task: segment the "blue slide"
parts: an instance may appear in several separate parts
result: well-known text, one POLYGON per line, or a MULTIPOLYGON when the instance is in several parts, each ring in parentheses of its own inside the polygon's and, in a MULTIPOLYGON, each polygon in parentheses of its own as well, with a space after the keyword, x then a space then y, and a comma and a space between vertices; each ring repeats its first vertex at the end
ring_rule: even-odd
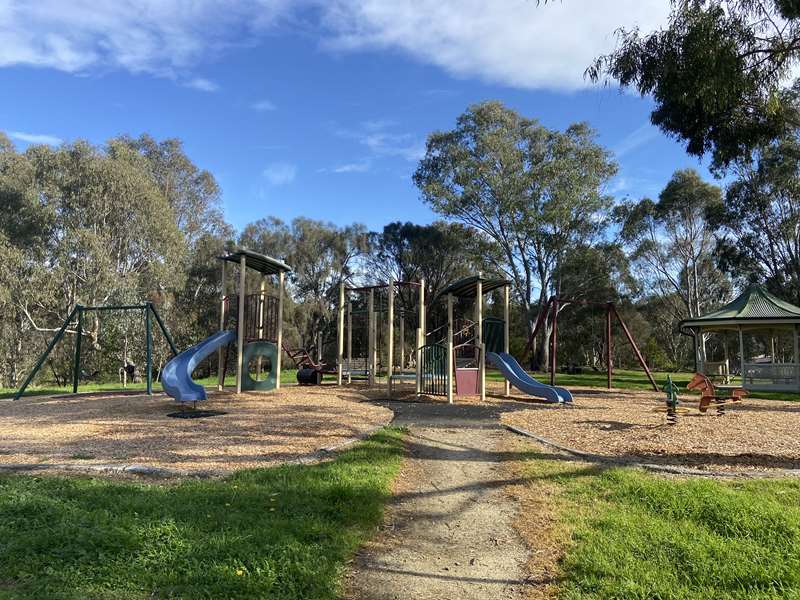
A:
POLYGON ((486 358, 501 371, 503 375, 514 387, 527 394, 554 403, 573 403, 572 394, 565 388, 543 384, 532 377, 521 367, 514 357, 506 353, 486 352, 486 358))
POLYGON ((179 402, 190 402, 202 400, 206 400, 207 396, 204 387, 194 382, 191 377, 192 373, 199 364, 203 360, 219 348, 236 341, 236 333, 232 331, 220 331, 177 355, 166 364, 161 374, 162 386, 166 393, 179 402))

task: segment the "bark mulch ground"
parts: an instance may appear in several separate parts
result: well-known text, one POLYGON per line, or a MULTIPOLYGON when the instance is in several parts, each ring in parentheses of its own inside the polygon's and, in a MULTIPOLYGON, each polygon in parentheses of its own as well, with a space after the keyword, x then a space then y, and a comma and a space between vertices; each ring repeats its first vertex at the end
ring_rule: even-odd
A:
POLYGON ((572 389, 576 401, 572 407, 530 403, 526 409, 503 412, 502 421, 577 450, 627 460, 719 471, 763 472, 778 469, 800 469, 800 403, 749 398, 738 404, 726 406, 724 415, 718 416, 713 409, 702 415, 697 409, 697 396, 684 395, 682 405, 690 409, 688 413, 679 415, 677 424, 668 426, 664 413, 653 410, 664 407, 664 393, 623 390, 601 390, 589 388, 572 389))
POLYGON ((166 415, 181 409, 169 398, 160 394, 154 397, 107 394, 98 394, 0 401, 0 464, 20 464, 52 463, 74 465, 136 465, 190 472, 224 472, 238 469, 270 466, 293 461, 360 436, 375 428, 390 423, 392 410, 365 401, 367 397, 358 389, 324 385, 317 387, 289 386, 275 392, 235 395, 227 391, 209 393, 209 400, 198 404, 198 409, 220 411, 226 414, 199 419, 170 418, 166 415))

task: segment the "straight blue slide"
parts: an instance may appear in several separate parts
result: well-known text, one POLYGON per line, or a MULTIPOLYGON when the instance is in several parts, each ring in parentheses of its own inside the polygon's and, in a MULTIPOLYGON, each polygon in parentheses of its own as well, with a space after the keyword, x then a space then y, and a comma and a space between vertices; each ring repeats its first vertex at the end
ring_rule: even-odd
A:
POLYGON ((177 355, 166 364, 161 374, 162 386, 166 393, 179 402, 190 402, 206 400, 207 396, 204 387, 194 382, 191 376, 193 372, 202 361, 219 348, 236 341, 236 331, 220 331, 177 355))
POLYGON ((554 403, 573 403, 572 394, 565 388, 543 384, 532 377, 522 368, 514 357, 506 353, 486 352, 486 359, 498 368, 506 379, 515 387, 524 393, 554 403))

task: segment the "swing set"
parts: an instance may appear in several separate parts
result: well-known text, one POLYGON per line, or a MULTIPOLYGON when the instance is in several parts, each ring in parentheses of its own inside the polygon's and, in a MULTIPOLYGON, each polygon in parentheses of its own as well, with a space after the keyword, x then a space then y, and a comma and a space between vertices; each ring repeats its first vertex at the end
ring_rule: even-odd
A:
POLYGON ((121 311, 126 313, 130 311, 143 311, 145 322, 146 375, 146 393, 152 396, 153 319, 155 321, 165 338, 173 355, 177 355, 178 351, 161 317, 157 311, 153 303, 148 301, 141 304, 124 304, 93 306, 76 305, 65 320, 60 328, 36 363, 34 367, 15 394, 13 399, 18 400, 44 365, 48 357, 66 333, 71 323, 77 322, 72 375, 72 393, 77 393, 81 376, 81 355, 82 339, 84 335, 83 323, 85 313, 98 312, 121 311))
POLYGON ((550 342, 550 367, 549 371, 550 385, 555 385, 555 379, 558 366, 557 360, 558 342, 558 318, 559 310, 571 304, 598 307, 603 307, 605 311, 605 339, 607 378, 607 388, 611 390, 613 381, 612 338, 612 321, 616 318, 638 362, 645 372, 655 392, 660 390, 634 338, 613 302, 597 302, 579 299, 562 299, 554 294, 540 310, 524 351, 526 356, 533 352, 533 345, 538 333, 542 330, 549 314, 551 318, 552 330, 550 342))

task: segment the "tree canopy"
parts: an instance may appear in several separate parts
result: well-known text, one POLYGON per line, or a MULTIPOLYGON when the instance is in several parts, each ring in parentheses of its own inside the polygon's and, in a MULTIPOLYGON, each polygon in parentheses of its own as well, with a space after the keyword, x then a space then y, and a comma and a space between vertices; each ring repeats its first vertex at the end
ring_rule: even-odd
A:
POLYGON ((683 141, 689 153, 698 156, 711 153, 716 168, 722 168, 747 155, 755 148, 780 136, 799 122, 794 95, 787 90, 787 80, 800 57, 800 5, 794 0, 673 0, 669 21, 663 29, 643 34, 638 29, 618 30, 619 44, 615 52, 599 57, 586 71, 593 81, 610 78, 645 95, 651 95, 656 103, 650 119, 666 133, 683 141))

